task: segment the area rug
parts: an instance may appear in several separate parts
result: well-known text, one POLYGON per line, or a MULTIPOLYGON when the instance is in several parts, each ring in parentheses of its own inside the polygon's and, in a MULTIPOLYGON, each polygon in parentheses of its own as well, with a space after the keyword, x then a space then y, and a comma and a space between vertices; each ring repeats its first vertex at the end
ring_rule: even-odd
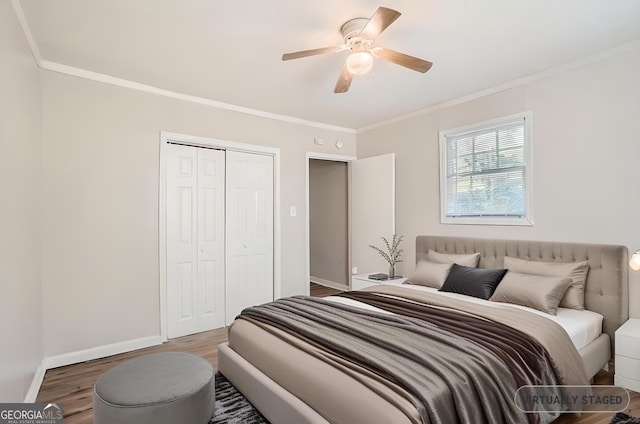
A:
POLYGON ((623 413, 618 412, 614 417, 611 422, 611 424, 640 424, 640 418, 633 417, 623 413))
POLYGON ((210 420, 209 424, 270 424, 253 406, 223 375, 218 372, 215 376, 215 416, 210 420))
MULTIPOLYGON (((210 420, 209 424, 270 424, 253 406, 223 375, 218 372, 215 376, 215 390, 216 396, 214 417, 210 420)), ((633 417, 623 413, 617 413, 612 420, 610 424, 640 424, 640 418, 633 417)))

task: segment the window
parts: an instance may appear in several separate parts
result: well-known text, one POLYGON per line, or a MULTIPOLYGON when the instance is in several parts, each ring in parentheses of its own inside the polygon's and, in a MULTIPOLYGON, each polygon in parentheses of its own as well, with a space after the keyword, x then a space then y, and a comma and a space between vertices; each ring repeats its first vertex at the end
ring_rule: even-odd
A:
POLYGON ((530 130, 531 120, 531 113, 523 113, 460 128, 440 132, 441 188, 441 222, 459 224, 520 225, 532 225, 531 200, 530 130))

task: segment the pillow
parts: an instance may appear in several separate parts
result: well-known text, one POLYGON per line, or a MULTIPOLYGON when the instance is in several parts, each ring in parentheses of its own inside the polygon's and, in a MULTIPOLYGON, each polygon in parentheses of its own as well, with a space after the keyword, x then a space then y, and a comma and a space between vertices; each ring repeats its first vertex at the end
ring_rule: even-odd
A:
POLYGON ((526 274, 530 274, 546 276, 565 277, 571 278, 572 282, 560 302, 560 307, 571 308, 571 309, 584 310, 584 295, 586 278, 589 268, 589 261, 565 263, 551 262, 531 261, 505 256, 504 261, 504 267, 512 271, 526 274))
POLYGON ((451 264, 454 263, 465 266, 473 267, 477 267, 480 257, 480 253, 463 254, 458 254, 440 253, 433 250, 429 249, 427 253, 426 260, 431 262, 451 264))
POLYGON ((545 276, 519 273, 509 270, 504 277, 492 296, 489 300, 496 302, 502 302, 515 304, 530 307, 550 314, 555 315, 561 299, 563 295, 572 282, 572 279, 568 277, 561 277, 545 276))
POLYGON ((484 299, 489 299, 507 271, 506 269, 487 269, 462 266, 454 263, 451 268, 442 288, 438 291, 459 293, 484 299))
POLYGON ((411 276, 406 281, 407 284, 413 284, 436 288, 441 288, 448 275, 452 264, 448 264, 436 263, 423 260, 420 260, 411 276))

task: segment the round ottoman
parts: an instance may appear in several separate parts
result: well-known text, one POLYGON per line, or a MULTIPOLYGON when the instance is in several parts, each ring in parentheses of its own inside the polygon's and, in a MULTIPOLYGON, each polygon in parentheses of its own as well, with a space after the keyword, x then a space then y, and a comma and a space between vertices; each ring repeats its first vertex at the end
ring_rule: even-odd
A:
POLYGON ((177 423, 192 424, 207 424, 214 412, 215 394, 214 372, 211 365, 201 357, 191 354, 176 352, 164 352, 143 356, 126 362, 112 368, 99 378, 94 387, 93 410, 95 424, 173 424, 177 423))

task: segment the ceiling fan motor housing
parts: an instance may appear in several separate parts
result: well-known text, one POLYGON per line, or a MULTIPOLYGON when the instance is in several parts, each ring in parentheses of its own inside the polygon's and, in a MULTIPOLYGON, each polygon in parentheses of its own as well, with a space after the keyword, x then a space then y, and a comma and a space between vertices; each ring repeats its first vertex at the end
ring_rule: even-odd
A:
POLYGON ((341 28, 341 33, 347 46, 350 46, 354 44, 366 42, 370 44, 372 40, 363 40, 359 35, 362 30, 369 21, 369 18, 354 18, 344 23, 341 28))

